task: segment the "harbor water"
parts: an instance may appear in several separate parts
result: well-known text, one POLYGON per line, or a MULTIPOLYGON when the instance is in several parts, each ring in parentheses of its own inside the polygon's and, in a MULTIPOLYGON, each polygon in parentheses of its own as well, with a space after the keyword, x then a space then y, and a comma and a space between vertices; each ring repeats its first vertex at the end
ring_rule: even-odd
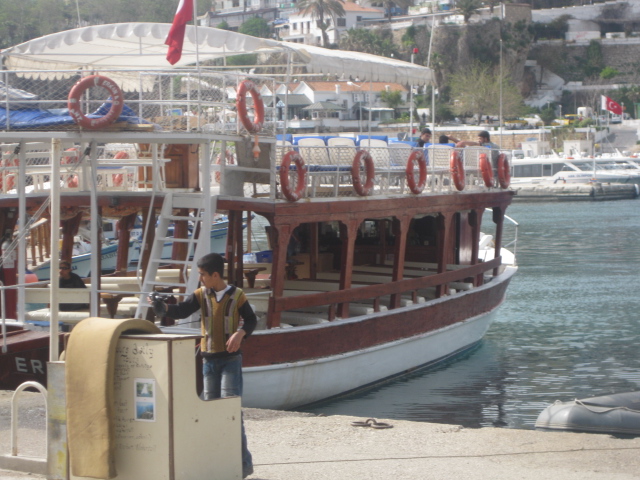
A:
MULTIPOLYGON (((519 223, 517 258, 519 269, 508 290, 507 298, 482 342, 464 355, 437 367, 416 372, 375 387, 301 410, 316 413, 397 419, 462 425, 468 428, 489 426, 532 429, 539 412, 556 400, 564 401, 640 389, 640 294, 640 204, 637 199, 607 202, 518 203, 509 207, 506 213, 519 223)), ((335 372, 340 375, 357 373, 335 372)))

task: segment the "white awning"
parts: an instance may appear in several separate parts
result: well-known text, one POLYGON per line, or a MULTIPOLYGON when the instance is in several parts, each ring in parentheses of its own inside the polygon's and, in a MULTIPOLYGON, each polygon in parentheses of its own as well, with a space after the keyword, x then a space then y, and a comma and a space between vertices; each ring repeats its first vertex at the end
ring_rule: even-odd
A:
POLYGON ((29 76, 41 78, 61 78, 71 76, 80 69, 98 72, 112 69, 129 70, 133 72, 191 66, 197 62, 228 56, 251 53, 292 52, 292 63, 305 65, 309 72, 350 76, 355 75, 362 81, 385 81, 417 85, 429 83, 432 77, 430 69, 403 61, 356 52, 342 51, 259 38, 209 27, 187 26, 182 57, 173 67, 166 61, 167 47, 164 43, 171 25, 159 23, 122 23, 86 27, 60 32, 35 39, 4 50, 0 54, 4 59, 5 68, 12 70, 33 71, 29 76))

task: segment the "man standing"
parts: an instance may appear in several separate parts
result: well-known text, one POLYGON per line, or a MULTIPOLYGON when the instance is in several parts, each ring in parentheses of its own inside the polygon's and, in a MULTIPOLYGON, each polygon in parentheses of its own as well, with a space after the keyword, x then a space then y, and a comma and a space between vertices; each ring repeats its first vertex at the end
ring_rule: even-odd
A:
POLYGON ((456 143, 456 147, 460 148, 468 146, 481 146, 486 147, 491 149, 491 154, 492 164, 495 176, 497 171, 498 165, 497 165, 500 152, 500 147, 496 144, 490 141, 490 135, 488 131, 484 130, 479 132, 477 137, 478 141, 477 142, 471 141, 461 141, 456 143))
MULTIPOLYGON (((168 305, 158 298, 151 300, 156 315, 174 318, 185 318, 200 310, 202 339, 200 343, 200 348, 203 358, 204 400, 210 400, 232 396, 242 396, 243 385, 242 378, 242 354, 240 349, 242 341, 252 333, 257 323, 256 316, 242 290, 232 285, 227 285, 224 279, 224 258, 218 254, 212 253, 202 257, 197 263, 202 287, 193 292, 185 301, 174 305, 168 305)), ((243 478, 253 473, 252 457, 247 447, 247 442, 243 422, 241 421, 242 455, 243 478)))
MULTIPOLYGON (((71 271, 71 263, 67 261, 59 261, 59 288, 87 288, 81 277, 71 271)), ((85 310, 89 309, 89 304, 59 304, 59 311, 68 311, 85 310)))

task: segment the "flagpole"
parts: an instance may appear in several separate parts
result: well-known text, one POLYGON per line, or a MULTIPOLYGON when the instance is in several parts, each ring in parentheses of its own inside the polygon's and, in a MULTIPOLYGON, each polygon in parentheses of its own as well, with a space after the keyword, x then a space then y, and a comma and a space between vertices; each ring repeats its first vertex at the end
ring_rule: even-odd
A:
MULTIPOLYGON (((193 17, 195 32, 195 38, 196 44, 195 42, 196 52, 196 68, 199 74, 200 71, 199 52, 198 27, 197 6, 197 0, 193 0, 193 17)), ((200 92, 200 87, 199 90, 200 92)))

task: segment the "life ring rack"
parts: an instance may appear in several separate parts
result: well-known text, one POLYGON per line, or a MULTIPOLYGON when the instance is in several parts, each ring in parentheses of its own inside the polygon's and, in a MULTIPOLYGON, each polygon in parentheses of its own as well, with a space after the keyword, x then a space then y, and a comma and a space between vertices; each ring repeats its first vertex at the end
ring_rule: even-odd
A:
POLYGON ((68 106, 69 114, 77 125, 83 128, 94 130, 106 127, 111 124, 119 117, 122 112, 124 104, 123 94, 121 90, 115 82, 107 77, 99 75, 91 75, 80 79, 71 89, 68 96, 68 106), (92 87, 101 87, 107 90, 111 96, 111 106, 108 112, 104 116, 96 118, 90 118, 85 116, 81 108, 81 99, 83 92, 92 87))
POLYGON ((465 187, 465 174, 464 167, 461 155, 459 151, 453 150, 450 156, 450 174, 454 185, 458 191, 462 191, 465 187))
POLYGON ((256 134, 262 130, 265 116, 265 112, 264 103, 255 83, 249 80, 243 80, 238 86, 236 94, 236 108, 239 120, 249 133, 256 134), (249 93, 253 99, 255 115, 253 122, 249 119, 246 102, 246 94, 249 93))
POLYGON ((425 158, 422 150, 414 150, 408 157, 406 168, 406 175, 407 185, 413 194, 420 194, 426 185, 427 173, 427 167, 425 158), (418 162, 419 174, 419 179, 417 184, 416 182, 414 172, 414 162, 418 162))
POLYGON ((279 171, 281 192, 290 202, 295 202, 303 196, 306 185, 306 175, 307 169, 304 161, 301 155, 295 151, 289 151, 283 156, 279 171), (290 181, 289 174, 291 162, 294 162, 296 167, 297 180, 295 189, 292 188, 290 181))
POLYGON ((351 170, 353 187, 357 194, 361 196, 367 196, 371 194, 374 185, 375 171, 375 167, 370 153, 366 150, 360 150, 355 154, 351 170), (361 161, 363 161, 366 174, 366 180, 363 185, 360 171, 361 161))

